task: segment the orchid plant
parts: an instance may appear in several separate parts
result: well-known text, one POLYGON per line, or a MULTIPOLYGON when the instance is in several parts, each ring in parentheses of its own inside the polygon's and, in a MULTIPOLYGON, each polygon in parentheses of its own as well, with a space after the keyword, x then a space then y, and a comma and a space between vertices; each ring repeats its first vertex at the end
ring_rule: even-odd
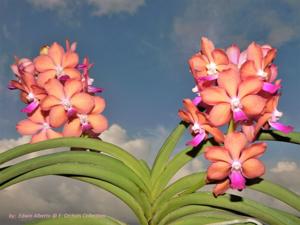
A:
MULTIPOLYGON (((29 159, 1 168, 0 177, 0 190, 17 183, 37 177, 49 175, 58 175, 92 184, 113 194, 128 205, 136 215, 141 225, 258 224, 273 224, 277 225, 300 224, 299 215, 273 208, 256 201, 239 196, 238 192, 231 194, 226 193, 230 189, 241 191, 247 188, 263 193, 283 202, 296 210, 300 211, 300 195, 260 177, 265 174, 265 167, 260 158, 268 148, 264 141, 279 141, 300 144, 300 133, 293 132, 293 127, 279 122, 283 114, 277 109, 281 91, 281 80, 277 79, 278 72, 275 63, 276 49, 268 45, 260 45, 254 42, 250 44, 246 50, 242 51, 234 44, 225 50, 216 48, 210 39, 202 37, 200 51, 189 59, 190 70, 196 84, 192 90, 196 95, 194 99, 183 99, 183 107, 178 113, 181 121, 166 140, 157 155, 152 168, 143 160, 139 160, 134 156, 118 146, 102 141, 99 135, 108 128, 108 121, 102 114, 105 108, 105 100, 96 94, 103 92, 101 88, 93 86, 93 80, 89 75, 92 65, 86 57, 81 64, 76 49, 77 45, 66 40, 66 49, 57 43, 41 48, 39 56, 32 60, 28 58, 16 59, 11 68, 16 78, 9 83, 9 89, 20 90, 20 100, 27 105, 21 111, 28 117, 17 124, 16 129, 22 135, 31 135, 31 142, 8 150, 0 154, 0 163, 5 163, 11 160, 30 153, 61 147, 70 147, 70 151, 58 152, 29 159), (206 172, 191 173, 171 183, 170 181, 179 170, 193 159, 203 153, 210 164, 206 172), (176 146, 187 128, 192 139, 186 142, 186 148, 173 155, 176 146), (209 184, 216 184, 211 192, 203 191, 202 188, 209 184)), ((125 223, 107 216, 100 218, 62 218, 34 221, 29 223, 38 225, 49 224, 98 224, 119 225, 125 223)))

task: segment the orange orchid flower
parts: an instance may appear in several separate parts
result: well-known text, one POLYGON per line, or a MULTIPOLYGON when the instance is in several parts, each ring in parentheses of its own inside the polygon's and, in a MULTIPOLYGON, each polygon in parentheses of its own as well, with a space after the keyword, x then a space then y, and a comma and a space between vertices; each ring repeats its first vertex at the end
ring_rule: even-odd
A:
POLYGON ((74 51, 68 50, 70 51, 65 52, 62 46, 61 46, 55 42, 47 51, 47 54, 43 54, 34 59, 34 64, 36 69, 39 73, 37 79, 37 83, 42 87, 48 80, 56 77, 61 80, 64 80, 68 78, 76 79, 80 80, 81 76, 80 72, 76 69, 79 59, 78 55, 74 51))
POLYGON ((263 82, 259 78, 251 77, 241 82, 240 76, 238 70, 231 68, 220 73, 217 82, 219 86, 208 87, 204 89, 201 93, 202 101, 207 104, 213 106, 209 113, 209 119, 213 125, 217 126, 221 126, 229 122, 233 116, 234 121, 244 121, 252 117, 260 114, 264 109, 266 100, 262 97, 256 94, 262 90, 263 82))
POLYGON ((228 67, 229 61, 228 57, 224 51, 220 49, 216 49, 212 41, 205 37, 202 37, 201 42, 201 52, 198 53, 191 57, 189 61, 190 69, 192 73, 196 80, 213 80, 217 79, 218 75, 218 73, 222 71, 228 67))
POLYGON ((275 95, 270 98, 267 103, 264 112, 262 116, 260 116, 255 127, 255 134, 257 134, 262 127, 271 127, 284 133, 287 134, 293 131, 293 127, 289 125, 285 125, 277 121, 283 116, 283 113, 279 111, 278 110, 277 108, 279 100, 280 95, 275 95))
POLYGON ((229 188, 241 190, 245 188, 246 179, 251 179, 262 176, 265 172, 265 168, 262 162, 258 158, 262 156, 266 149, 267 145, 264 143, 257 143, 247 146, 248 142, 247 138, 243 133, 237 132, 233 132, 226 135, 224 142, 224 146, 210 146, 205 148, 205 158, 212 162, 207 171, 207 181, 219 182, 215 187, 213 191, 216 196, 224 193, 229 188))
POLYGON ((50 110, 49 115, 49 120, 52 127, 58 127, 65 123, 68 119, 73 116, 77 113, 81 113, 85 114, 90 112, 94 107, 94 97, 86 93, 81 92, 83 87, 81 81, 70 79, 67 80, 64 85, 60 81, 56 79, 51 79, 44 85, 48 95, 41 103, 41 108, 46 111, 50 110))
POLYGON ((195 147, 199 145, 203 140, 207 138, 207 133, 209 133, 214 137, 217 142, 223 142, 224 138, 224 136, 222 132, 217 128, 211 125, 204 114, 204 113, 200 112, 190 99, 184 99, 183 102, 184 106, 186 110, 180 109, 178 113, 179 117, 184 121, 190 124, 190 131, 193 136, 192 140, 187 142, 186 144, 195 147))
POLYGON ((36 84, 36 80, 33 74, 29 73, 24 73, 19 79, 19 81, 14 80, 10 81, 9 86, 10 87, 14 89, 18 89, 21 91, 20 96, 21 100, 28 105, 20 111, 23 112, 28 113, 32 113, 39 105, 40 101, 44 99, 46 97, 46 93, 44 89, 40 87, 36 84))
POLYGON ((62 137, 62 134, 58 132, 54 131, 49 123, 49 117, 46 112, 41 111, 40 107, 32 113, 32 115, 28 117, 30 118, 21 121, 17 124, 16 128, 18 132, 22 135, 32 135, 31 142, 32 143, 34 143, 42 141, 49 139, 62 137))
POLYGON ((78 137, 83 133, 88 133, 92 132, 93 136, 97 136, 101 133, 108 128, 108 122, 106 118, 102 115, 99 113, 102 113, 105 107, 105 103, 104 99, 98 96, 94 96, 95 106, 91 112, 87 114, 77 114, 77 117, 72 119, 67 123, 65 125, 63 131, 63 135, 66 136, 73 136, 78 137))
POLYGON ((247 61, 242 65, 241 70, 241 76, 243 80, 249 77, 258 77, 264 81, 263 90, 267 92, 274 93, 278 91, 282 86, 275 84, 270 83, 276 79, 277 73, 277 67, 272 63, 276 56, 277 50, 268 45, 261 46, 254 42, 249 45, 247 51, 247 61))

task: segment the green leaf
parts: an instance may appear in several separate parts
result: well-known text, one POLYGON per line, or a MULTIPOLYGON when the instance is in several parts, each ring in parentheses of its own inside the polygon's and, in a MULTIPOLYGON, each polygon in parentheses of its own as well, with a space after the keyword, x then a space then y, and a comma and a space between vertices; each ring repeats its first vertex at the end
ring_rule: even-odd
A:
POLYGON ((6 177, 12 178, 35 169, 46 166, 59 163, 75 162, 80 163, 92 164, 100 166, 100 167, 120 175, 127 178, 133 182, 142 190, 148 195, 150 196, 150 190, 140 178, 129 168, 125 164, 118 160, 109 156, 100 153, 81 151, 69 151, 63 152, 54 153, 47 155, 41 156, 23 161, 3 170, 0 176, 0 183, 4 182, 6 177))
POLYGON ((155 201, 152 208, 152 211, 155 212, 157 208, 159 208, 161 204, 167 200, 169 200, 174 196, 192 193, 193 192, 202 187, 205 185, 205 177, 206 177, 205 173, 194 173, 181 178, 169 186, 165 189, 163 191, 158 197, 155 201))
POLYGON ((297 194, 277 184, 272 183, 272 182, 260 179, 256 179, 257 182, 248 186, 250 188, 257 191, 264 193, 277 199, 287 204, 300 212, 300 196, 297 194))
POLYGON ((85 218, 59 218, 47 219, 35 221, 28 223, 25 224, 28 225, 74 225, 126 225, 126 224, 117 220, 107 216, 102 216, 104 217, 100 217, 94 218, 95 217, 85 218))
POLYGON ((155 159, 152 170, 151 175, 151 180, 153 184, 160 176, 166 165, 169 160, 170 156, 174 150, 176 146, 183 134, 186 129, 187 125, 185 123, 181 122, 172 132, 168 137, 159 151, 155 159))
POLYGON ((278 141, 292 143, 296 144, 300 144, 300 132, 292 132, 288 134, 285 134, 279 131, 271 130, 263 130, 259 133, 258 138, 259 140, 268 141, 278 141))
MULTIPOLYGON (((92 184, 111 193, 120 199, 131 208, 139 220, 140 224, 143 225, 148 225, 148 223, 145 217, 143 210, 137 201, 129 194, 125 191, 107 182, 97 179, 86 177, 72 176, 68 176, 68 177, 88 183, 92 184)), ((148 218, 150 218, 150 215, 146 216, 148 218)))
POLYGON ((184 216, 194 214, 203 212, 216 211, 222 211, 222 210, 208 206, 196 205, 188 205, 190 206, 185 206, 175 210, 171 212, 165 217, 160 221, 158 225, 163 225, 168 224, 173 221, 177 219, 179 219, 184 216))
POLYGON ((124 177, 123 177, 104 168, 97 165, 90 164, 74 163, 61 163, 43 167, 26 173, 22 175, 15 178, 8 176, 3 170, 0 174, 2 181, 8 181, 1 185, 0 189, 7 187, 16 183, 36 177, 48 175, 66 175, 85 176, 94 178, 106 181, 122 189, 127 192, 136 199, 143 209, 148 216, 150 216, 150 204, 145 194, 132 182, 124 177))
POLYGON ((169 162, 168 163, 165 169, 155 183, 154 182, 153 188, 152 195, 155 199, 160 194, 163 189, 169 182, 172 177, 187 163, 192 160, 197 156, 202 153, 205 147, 209 146, 212 144, 209 139, 207 141, 202 143, 201 145, 196 148, 188 147, 176 154, 173 159, 169 162))
POLYGON ((172 199, 165 203, 162 207, 158 209, 152 220, 153 224, 157 224, 165 217, 170 213, 175 210, 185 206, 192 205, 202 205, 215 207, 229 210, 233 210, 237 212, 257 218, 263 221, 268 224, 277 225, 295 225, 300 224, 300 219, 288 213, 275 209, 266 206, 257 202, 236 196, 232 195, 228 195, 220 196, 216 198, 209 192, 202 192, 200 193, 195 193, 179 197, 172 199))
POLYGON ((21 145, 6 151, 0 154, 0 164, 4 163, 8 161, 27 154, 43 150, 61 147, 72 147, 89 149, 103 152, 112 156, 118 159, 134 171, 140 178, 142 180, 149 186, 150 182, 150 174, 148 170, 143 166, 140 163, 136 158, 126 151, 119 147, 112 144, 94 139, 88 138, 81 138, 75 137, 77 138, 61 138, 53 139, 33 144, 27 144, 21 145))

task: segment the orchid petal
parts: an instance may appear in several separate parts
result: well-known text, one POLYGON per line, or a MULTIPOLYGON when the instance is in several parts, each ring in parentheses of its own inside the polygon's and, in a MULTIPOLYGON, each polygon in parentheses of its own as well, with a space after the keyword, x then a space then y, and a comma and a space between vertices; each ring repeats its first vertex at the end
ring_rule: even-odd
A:
POLYGON ((286 134, 287 134, 293 131, 294 129, 294 127, 289 125, 285 125, 281 123, 277 122, 271 122, 269 121, 270 126, 277 130, 278 130, 286 134))
POLYGON ((269 82, 264 82, 263 85, 263 90, 272 94, 276 93, 281 87, 281 85, 273 84, 269 82))

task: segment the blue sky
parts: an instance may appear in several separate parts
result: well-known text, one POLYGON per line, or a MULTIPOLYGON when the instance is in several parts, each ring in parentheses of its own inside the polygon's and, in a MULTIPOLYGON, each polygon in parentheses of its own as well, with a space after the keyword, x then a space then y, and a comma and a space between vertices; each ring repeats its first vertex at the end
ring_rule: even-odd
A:
MULTIPOLYGON (((297 58, 300 47, 300 17, 297 12, 300 8, 300 4, 295 1, 283 0, 275 2, 271 0, 267 1, 181 1, 167 0, 163 1, 125 0, 115 4, 111 1, 94 0, 86 1, 30 0, 26 1, 8 0, 1 0, 0 17, 0 67, 1 91, 0 99, 2 106, 0 110, 0 138, 14 138, 19 136, 15 130, 15 124, 25 116, 18 111, 23 107, 22 103, 18 100, 17 93, 6 90, 6 83, 13 77, 9 67, 13 60, 14 55, 21 57, 32 57, 37 55, 40 46, 57 41, 63 44, 67 38, 78 43, 78 51, 82 57, 89 56, 90 60, 95 63, 92 73, 97 85, 105 89, 103 95, 107 101, 107 107, 105 113, 111 123, 116 123, 127 129, 130 135, 142 134, 159 126, 171 129, 178 123, 177 111, 181 106, 181 100, 186 97, 192 97, 191 89, 193 85, 193 80, 188 70, 187 59, 199 49, 199 41, 201 36, 206 36, 213 40, 218 47, 224 48, 233 43, 239 44, 243 48, 253 41, 260 43, 269 43, 280 50, 276 61, 279 68, 279 75, 283 80, 283 94, 279 108, 285 113, 284 121, 300 127, 300 101, 296 101, 298 94, 298 87, 300 80, 298 73, 300 65, 297 58)), ((291 151, 295 156, 296 152, 291 151)))
MULTIPOLYGON (((19 100, 17 93, 6 89, 7 82, 13 78, 9 66, 13 61, 13 56, 26 57, 35 57, 38 53, 40 46, 56 41, 64 44, 66 38, 78 43, 78 51, 81 57, 88 56, 95 65, 90 75, 96 79, 96 84, 105 89, 103 95, 108 103, 105 113, 111 124, 118 124, 123 129, 126 137, 142 138, 156 132, 152 137, 159 137, 160 131, 164 135, 178 123, 177 113, 183 98, 192 97, 193 80, 188 68, 187 61, 191 55, 198 51, 200 36, 206 36, 213 40, 218 47, 225 48, 234 42, 244 48, 251 42, 268 43, 279 49, 276 63, 279 68, 279 76, 283 81, 283 94, 280 104, 280 109, 285 115, 282 121, 294 125, 298 131, 300 127, 300 103, 299 99, 300 71, 299 55, 300 49, 300 2, 295 0, 243 0, 212 0, 208 1, 196 0, 81 0, 0 0, 0 139, 16 139, 20 136, 15 132, 15 124, 25 116, 19 111, 23 106, 19 100)), ((283 144, 271 144, 268 152, 264 158, 268 164, 275 168, 277 161, 286 161, 286 169, 292 163, 300 164, 299 147, 283 144)))

